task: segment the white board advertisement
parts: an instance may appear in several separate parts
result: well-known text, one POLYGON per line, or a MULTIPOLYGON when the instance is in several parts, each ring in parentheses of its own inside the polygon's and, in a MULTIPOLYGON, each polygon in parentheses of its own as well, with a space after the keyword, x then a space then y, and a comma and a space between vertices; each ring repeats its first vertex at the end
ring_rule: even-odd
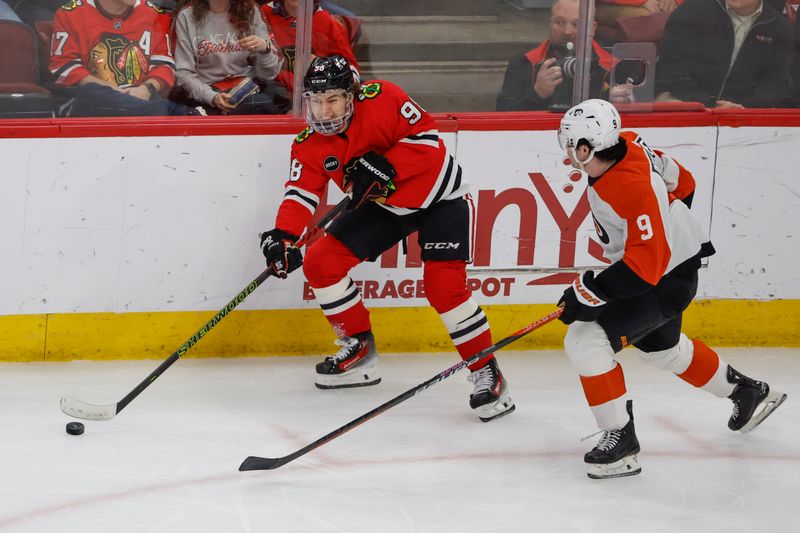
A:
MULTIPOLYGON (((288 166, 290 135, 255 136, 159 137, 3 140, 0 146, 8 192, 0 200, 0 211, 11 215, 0 230, 0 247, 11 259, 0 263, 0 278, 3 282, 0 314, 214 310, 222 307, 265 268, 257 234, 272 227, 288 166)), ((585 197, 586 177, 565 164, 553 131, 462 131, 443 135, 472 185, 476 211, 476 245, 474 262, 469 269, 469 284, 480 304, 556 302, 573 271, 604 265, 585 197)), ((426 305, 418 246, 413 237, 372 263, 361 264, 352 273, 368 305, 389 307, 426 305)), ((694 173, 698 183, 693 210, 706 225, 710 224, 717 127, 640 129, 650 147, 666 150, 694 173)), ((240 306, 248 310, 314 307, 301 272, 285 280, 270 279, 240 306)), ((322 204, 333 207, 342 194, 332 190, 322 204)))

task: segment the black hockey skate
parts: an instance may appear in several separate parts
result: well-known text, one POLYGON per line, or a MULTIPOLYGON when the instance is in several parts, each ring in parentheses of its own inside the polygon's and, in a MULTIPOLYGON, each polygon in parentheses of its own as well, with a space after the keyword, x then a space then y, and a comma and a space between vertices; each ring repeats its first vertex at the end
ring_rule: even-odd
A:
POLYGON ((766 382, 754 380, 738 372, 729 365, 727 369, 727 382, 737 384, 729 397, 733 403, 733 412, 728 423, 729 429, 745 433, 751 431, 767 418, 772 412, 786 400, 787 395, 778 391, 771 390, 766 382))
POLYGON ((335 342, 342 348, 334 355, 326 357, 324 361, 316 365, 316 387, 323 389, 347 388, 374 385, 379 383, 381 379, 377 364, 378 357, 373 334, 369 331, 350 337, 343 337, 335 342))
POLYGON ((483 422, 487 422, 496 418, 509 414, 515 410, 515 404, 508 394, 507 383, 499 368, 494 357, 483 367, 470 373, 467 379, 475 385, 470 398, 470 407, 477 412, 479 419, 483 422))
POLYGON ((587 474, 590 479, 602 479, 631 476, 641 473, 641 467, 638 462, 637 458, 640 448, 635 432, 632 408, 632 401, 628 400, 625 406, 630 418, 624 428, 605 430, 601 438, 595 447, 585 455, 584 460, 587 465, 587 474))

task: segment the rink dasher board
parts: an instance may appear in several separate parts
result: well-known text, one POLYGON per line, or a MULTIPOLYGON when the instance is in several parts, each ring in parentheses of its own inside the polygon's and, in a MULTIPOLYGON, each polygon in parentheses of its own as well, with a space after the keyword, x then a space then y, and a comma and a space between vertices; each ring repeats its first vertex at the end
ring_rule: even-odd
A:
MULTIPOLYGON (((12 352, 1 357, 14 359, 14 351, 43 357, 38 348, 49 334, 54 349, 49 358, 93 357, 70 345, 59 350, 58 323, 70 323, 73 334, 84 327, 124 335, 126 324, 148 316, 135 335, 145 347, 190 334, 194 327, 184 325, 219 308, 264 267, 256 236, 273 222, 288 167, 288 152, 293 135, 93 138, 0 139, 0 156, 7 165, 7 191, 0 204, 10 223, 0 228, 0 244, 11 259, 0 264, 3 282, 0 309, 0 316, 0 335, 12 352)), ((693 209, 709 230, 718 252, 702 272, 699 297, 708 301, 701 324, 715 323, 740 305, 749 308, 747 324, 760 333, 773 317, 759 302, 777 300, 790 320, 770 342, 790 343, 800 285, 797 278, 798 249, 793 230, 798 200, 791 161, 781 155, 798 149, 798 127, 734 127, 636 128, 652 147, 666 150, 694 173, 698 183, 693 209)), ((477 301, 488 308, 526 310, 557 301, 567 274, 580 269, 601 267, 590 216, 581 216, 574 237, 568 232, 586 186, 586 179, 565 165, 553 131, 458 131, 442 135, 464 169, 464 178, 472 183, 477 213, 475 262, 468 273, 477 301)), ((411 322, 426 303, 419 258, 412 239, 406 255, 398 247, 376 262, 359 266, 352 272, 370 308, 408 309, 394 318, 411 322)), ((280 283, 272 280, 243 302, 240 308, 268 322, 272 311, 287 311, 276 320, 284 327, 316 310, 301 275, 280 283)), ((441 326, 434 314, 417 331, 439 338, 441 326)), ((308 340, 314 346, 330 340, 322 322, 308 340)), ((238 355, 236 344, 223 343, 221 355, 238 355)), ((126 350, 106 346, 103 353, 124 358, 126 350)), ((331 190, 324 204, 335 205, 342 193, 331 190)), ((740 331, 732 336, 756 339, 763 336, 740 331)), ((215 336, 242 335, 220 327, 215 336)))

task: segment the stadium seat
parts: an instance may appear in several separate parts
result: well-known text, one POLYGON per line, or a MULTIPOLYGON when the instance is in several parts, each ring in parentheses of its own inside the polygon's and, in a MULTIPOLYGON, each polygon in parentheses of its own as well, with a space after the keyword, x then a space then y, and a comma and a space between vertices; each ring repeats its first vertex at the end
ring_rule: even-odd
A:
POLYGON ((47 118, 53 116, 52 93, 40 84, 39 62, 37 37, 32 29, 26 24, 2 20, 0 24, 0 118, 47 118))

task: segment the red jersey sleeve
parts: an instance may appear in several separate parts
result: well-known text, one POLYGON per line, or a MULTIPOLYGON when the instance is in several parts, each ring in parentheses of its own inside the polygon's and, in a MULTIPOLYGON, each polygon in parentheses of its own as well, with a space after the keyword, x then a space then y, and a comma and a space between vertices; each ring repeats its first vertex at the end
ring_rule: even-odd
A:
POLYGON ((308 224, 319 203, 329 179, 318 165, 313 164, 314 158, 314 148, 313 143, 304 144, 310 136, 315 135, 310 128, 306 128, 297 137, 292 146, 289 177, 284 186, 284 196, 278 210, 275 226, 293 235, 300 236, 308 224))
POLYGON ((80 14, 76 11, 77 7, 73 4, 67 4, 56 12, 54 20, 53 33, 51 38, 50 61, 49 68, 54 77, 57 84, 67 86, 75 85, 81 80, 90 74, 83 61, 80 42, 81 37, 80 26, 75 24, 79 21, 80 14))
POLYGON ((399 87, 391 83, 381 81, 381 93, 376 100, 385 97, 381 108, 382 120, 392 125, 392 146, 383 154, 391 163, 396 171, 395 182, 397 190, 386 203, 400 206, 413 204, 412 198, 419 194, 414 185, 404 188, 404 183, 414 181, 418 176, 430 174, 433 169, 440 169, 444 156, 443 144, 439 137, 435 122, 432 116, 428 113, 399 87))
POLYGON ((149 54, 149 62, 150 66, 146 79, 157 79, 162 81, 162 89, 169 89, 173 87, 175 83, 175 69, 174 54, 170 37, 170 30, 171 18, 169 14, 147 4, 147 8, 152 12, 152 37, 151 48, 149 54))

